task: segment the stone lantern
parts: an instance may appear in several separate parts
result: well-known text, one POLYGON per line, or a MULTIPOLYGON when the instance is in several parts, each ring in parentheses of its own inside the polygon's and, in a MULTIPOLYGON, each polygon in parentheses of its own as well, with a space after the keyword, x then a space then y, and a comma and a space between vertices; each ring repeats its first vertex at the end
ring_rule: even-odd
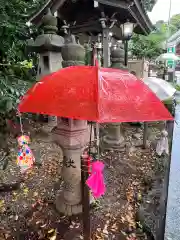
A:
MULTIPOLYGON (((88 126, 87 121, 65 118, 58 118, 58 122, 57 127, 54 128, 52 132, 53 134, 53 138, 61 147, 63 151, 63 159, 64 159, 62 171, 62 175, 64 182, 62 192, 57 196, 56 203, 56 207, 59 212, 64 214, 67 216, 75 215, 81 213, 82 213, 82 206, 81 183, 81 155, 89 140, 89 130, 88 126)), ((70 35, 66 37, 64 46, 62 48, 62 56, 63 60, 62 63, 63 67, 66 67, 74 65, 84 65, 85 55, 85 51, 84 47, 77 43, 74 36, 70 35)))
POLYGON ((124 65, 124 55, 125 53, 124 48, 122 43, 121 42, 116 45, 118 46, 113 47, 111 50, 111 68, 115 68, 125 70, 129 69, 124 65))
MULTIPOLYGON (((28 45, 28 49, 29 47, 30 51, 35 52, 39 54, 39 59, 37 75, 37 80, 39 80, 45 75, 49 74, 58 70, 62 67, 62 63, 61 48, 63 45, 64 41, 63 37, 60 36, 56 34, 57 30, 57 18, 53 16, 49 8, 47 14, 43 16, 42 22, 42 26, 44 33, 38 36, 35 40, 36 41, 30 40, 29 39, 28 45)), ((57 123, 56 117, 48 117, 48 126, 51 128, 58 124, 57 123)))
MULTIPOLYGON (((120 123, 112 123, 108 125, 108 134, 104 136, 102 144, 103 148, 109 150, 113 150, 111 149, 118 150, 123 150, 125 146, 125 143, 124 138, 121 132, 121 127, 120 123)), ((111 49, 111 59, 112 65, 111 63, 111 68, 123 69, 127 69, 128 68, 124 66, 124 52, 123 45, 119 43, 118 45, 111 49)))

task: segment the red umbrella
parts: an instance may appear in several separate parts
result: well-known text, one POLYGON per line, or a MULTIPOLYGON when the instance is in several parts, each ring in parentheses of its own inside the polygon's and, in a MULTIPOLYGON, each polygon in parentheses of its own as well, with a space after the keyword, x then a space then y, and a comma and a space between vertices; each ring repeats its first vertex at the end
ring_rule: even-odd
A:
POLYGON ((45 77, 29 90, 23 98, 19 106, 19 111, 44 114, 78 119, 101 122, 132 122, 170 120, 172 120, 172 117, 165 107, 152 91, 141 81, 127 71, 117 69, 105 68, 100 68, 97 66, 73 66, 65 68, 45 77))
MULTIPOLYGON (((57 72, 45 77, 26 93, 19 106, 19 112, 27 112, 38 113, 57 116, 86 120, 101 122, 127 122, 172 120, 172 117, 165 107, 152 91, 141 81, 127 71, 117 70, 119 69, 101 68, 97 66, 75 66, 62 69, 57 72)), ((89 191, 86 185, 83 189, 83 209, 84 239, 89 240, 90 236, 89 200, 89 191)), ((88 175, 87 171, 83 172, 83 170, 85 165, 83 161, 82 168, 82 182, 84 185, 88 175)))

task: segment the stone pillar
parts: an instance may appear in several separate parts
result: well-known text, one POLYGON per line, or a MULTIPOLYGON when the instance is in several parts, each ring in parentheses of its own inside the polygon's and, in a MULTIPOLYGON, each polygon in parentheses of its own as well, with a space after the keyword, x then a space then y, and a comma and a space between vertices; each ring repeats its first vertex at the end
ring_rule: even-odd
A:
POLYGON ((103 41, 102 39, 103 43, 103 66, 107 68, 108 67, 109 67, 110 52, 109 43, 109 28, 103 28, 103 41))
MULTIPOLYGON (((108 125, 108 132, 104 137, 102 143, 102 148, 108 150, 113 150, 111 149, 118 150, 124 149, 125 145, 124 138, 121 132, 121 124, 119 123, 112 123, 108 125)), ((117 47, 112 49, 111 54, 111 59, 112 65, 111 63, 111 68, 126 69, 128 69, 123 65, 124 61, 124 50, 121 44, 120 43, 117 47)))
MULTIPOLYGON (((59 212, 69 216, 81 213, 82 212, 82 208, 81 183, 81 156, 85 147, 89 140, 89 131, 87 121, 78 120, 65 118, 58 118, 58 126, 52 130, 54 140, 62 147, 64 158, 63 166, 62 171, 63 181, 64 179, 63 189, 57 197, 56 202, 56 207, 59 212)), ((84 65, 85 54, 85 50, 81 45, 76 43, 74 36, 70 36, 66 38, 65 44, 62 48, 62 53, 63 61, 62 63, 63 67, 66 67, 74 65, 84 65)))
POLYGON ((64 182, 62 192, 57 196, 56 201, 56 207, 59 212, 64 214, 67 216, 78 214, 82 212, 82 206, 81 202, 82 198, 81 191, 81 163, 80 159, 84 148, 86 145, 89 138, 89 133, 87 123, 87 121, 75 120, 72 119, 58 118, 58 123, 57 127, 53 129, 53 139, 62 147, 63 153, 63 162, 62 175, 64 182))
MULTIPOLYGON (((61 36, 57 35, 57 18, 52 15, 50 10, 48 10, 47 14, 43 17, 42 21, 42 25, 44 32, 43 34, 38 36, 35 41, 31 40, 30 42, 29 40, 29 49, 34 52, 37 52, 39 55, 39 60, 37 76, 37 80, 39 80, 44 76, 51 73, 56 71, 62 68, 62 63, 61 48, 64 42, 64 40, 61 36)), ((48 127, 50 131, 53 127, 57 125, 57 118, 55 117, 48 117, 48 127)))

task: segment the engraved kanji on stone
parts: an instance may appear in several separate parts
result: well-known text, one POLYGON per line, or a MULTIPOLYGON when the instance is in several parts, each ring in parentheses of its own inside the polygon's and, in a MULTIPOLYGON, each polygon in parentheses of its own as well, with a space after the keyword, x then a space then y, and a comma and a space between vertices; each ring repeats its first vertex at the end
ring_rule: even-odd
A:
POLYGON ((68 168, 73 167, 71 168, 76 168, 75 163, 72 159, 65 156, 63 157, 64 165, 64 166, 68 168))
POLYGON ((72 184, 68 182, 67 181, 64 185, 64 189, 67 191, 72 192, 74 191, 74 188, 72 184))

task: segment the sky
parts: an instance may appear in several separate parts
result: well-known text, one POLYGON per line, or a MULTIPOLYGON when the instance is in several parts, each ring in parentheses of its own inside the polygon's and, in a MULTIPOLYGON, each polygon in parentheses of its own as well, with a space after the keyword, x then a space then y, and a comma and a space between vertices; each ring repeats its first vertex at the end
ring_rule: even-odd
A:
MULTIPOLYGON (((161 20, 168 21, 169 15, 170 0, 161 0, 157 0, 157 2, 153 9, 151 13, 148 14, 152 22, 155 23, 159 20, 161 20)), ((172 1, 171 16, 175 14, 180 13, 180 0, 171 0, 172 1)))

